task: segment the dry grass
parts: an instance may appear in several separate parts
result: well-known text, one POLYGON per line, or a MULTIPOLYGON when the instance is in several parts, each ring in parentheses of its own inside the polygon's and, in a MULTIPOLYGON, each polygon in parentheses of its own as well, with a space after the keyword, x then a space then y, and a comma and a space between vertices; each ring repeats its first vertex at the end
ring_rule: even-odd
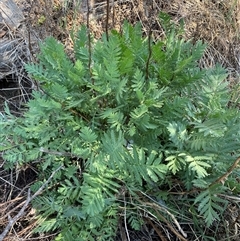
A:
MULTIPOLYGON (((163 11, 169 13, 174 21, 177 25, 183 19, 185 23, 185 37, 194 41, 201 39, 209 45, 204 61, 206 66, 211 66, 218 62, 235 72, 239 70, 239 59, 240 49, 239 45, 240 31, 240 2, 236 0, 223 1, 205 0, 173 0, 169 1, 157 0, 110 0, 110 8, 108 29, 112 28, 120 30, 124 20, 126 20, 132 23, 140 22, 145 33, 147 34, 150 25, 156 38, 160 37, 164 34, 158 19, 158 12, 163 11)), ((52 1, 40 0, 34 0, 28 7, 27 18, 30 25, 30 30, 35 33, 31 42, 35 43, 36 37, 41 40, 47 36, 52 35, 64 43, 67 49, 72 49, 70 35, 72 29, 76 29, 82 24, 86 24, 87 13, 76 1, 64 0, 56 0, 52 1)), ((90 17, 90 29, 95 38, 99 38, 106 28, 106 0, 96 0, 96 4, 92 6, 90 17)), ((18 0, 18 2, 27 2, 27 0, 18 0)))
MULTIPOLYGON (((229 70, 229 82, 231 87, 236 89, 233 94, 233 104, 239 107, 240 92, 238 75, 240 68, 240 1, 236 0, 173 0, 169 1, 161 0, 110 0, 110 9, 108 23, 108 28, 120 30, 125 19, 134 24, 140 20, 145 36, 151 27, 155 39, 165 36, 158 19, 158 12, 163 11, 169 13, 173 21, 178 25, 182 19, 185 23, 185 39, 201 40, 208 44, 207 50, 200 63, 202 67, 208 68, 219 62, 229 70)), ((79 6, 78 1, 62 0, 16 0, 25 17, 24 25, 14 32, 6 26, 0 26, 0 50, 7 44, 2 42, 3 38, 8 40, 8 45, 12 44, 12 48, 8 48, 4 53, 5 58, 9 58, 7 68, 0 73, 0 112, 3 108, 3 102, 7 101, 13 111, 19 114, 22 104, 28 100, 32 88, 37 88, 37 84, 26 75, 23 68, 24 63, 36 60, 36 55, 39 50, 38 43, 51 34, 64 44, 67 52, 71 55, 72 51, 71 30, 77 30, 80 24, 86 24, 87 13, 85 8, 79 6), (20 30, 25 26, 25 35, 20 30)), ((18 174, 14 171, 10 173, 4 170, 0 164, 0 234, 8 222, 8 215, 13 216, 22 206, 26 197, 25 191, 36 177, 32 167, 28 166, 18 174)), ((29 207, 26 211, 25 216, 18 221, 12 228, 5 241, 24 240, 52 240, 54 236, 36 237, 30 232, 37 224, 34 218, 35 212, 29 207)), ((217 227, 222 240, 238 240, 239 234, 239 202, 233 202, 224 217, 225 221, 217 227), (234 215, 230 214, 233 209, 234 215)), ((106 29, 106 0, 96 0, 95 4, 91 4, 91 10, 89 26, 94 37, 99 38, 106 29)), ((202 240, 192 230, 192 240, 202 240)), ((191 225, 187 226, 191 232, 191 225)))

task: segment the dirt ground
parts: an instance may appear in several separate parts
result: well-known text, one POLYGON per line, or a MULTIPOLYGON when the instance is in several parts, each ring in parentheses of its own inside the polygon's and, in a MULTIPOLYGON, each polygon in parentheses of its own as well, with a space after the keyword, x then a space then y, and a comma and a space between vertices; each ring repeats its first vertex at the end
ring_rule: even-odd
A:
MULTIPOLYGON (((72 32, 76 31, 81 24, 87 24, 87 18, 89 22, 89 26, 94 38, 99 38, 106 29, 106 23, 108 19, 108 28, 120 30, 125 19, 132 23, 141 22, 143 33, 147 35, 151 27, 154 39, 164 37, 164 32, 158 20, 158 12, 163 11, 169 13, 173 21, 178 25, 182 19, 185 23, 185 39, 201 40, 208 44, 207 50, 199 65, 203 67, 211 67, 218 62, 228 69, 230 86, 234 88, 234 84, 239 82, 240 60, 240 1, 232 0, 224 0, 220 1, 208 0, 204 1, 198 0, 173 0, 169 1, 161 0, 121 0, 110 1, 109 15, 107 19, 107 5, 105 0, 89 1, 89 17, 85 4, 79 5, 79 1, 75 0, 14 0, 25 18, 17 29, 12 29, 7 26, 0 26, 0 40, 6 38, 10 41, 16 41, 18 45, 14 46, 14 53, 11 57, 14 64, 11 72, 0 79, 0 112, 4 109, 4 101, 10 104, 12 111, 17 115, 21 115, 22 104, 26 102, 31 94, 32 89, 38 89, 38 84, 28 77, 23 67, 24 63, 31 61, 36 61, 36 57, 39 50, 39 44, 48 36, 53 36, 63 43, 67 52, 71 58, 73 48, 71 37, 72 32)), ((0 235, 9 222, 8 215, 15 216, 25 203, 28 189, 37 177, 37 171, 35 167, 31 165, 7 172, 3 168, 4 162, 0 159, 0 235)), ((12 227, 4 240, 8 241, 21 240, 37 240, 42 241, 53 240, 55 234, 50 234, 39 237, 31 232, 37 224, 34 211, 30 204, 23 215, 12 227)), ((240 234, 240 212, 237 205, 232 204, 225 215, 226 223, 232 223, 232 220, 237 220, 230 232, 234 240, 240 240, 234 234, 240 234)), ((147 236, 143 239, 139 239, 143 234, 133 233, 131 240, 147 240, 147 236)), ((219 230, 225 232, 225 223, 219 230)), ((240 94, 234 98, 239 100, 240 94)))

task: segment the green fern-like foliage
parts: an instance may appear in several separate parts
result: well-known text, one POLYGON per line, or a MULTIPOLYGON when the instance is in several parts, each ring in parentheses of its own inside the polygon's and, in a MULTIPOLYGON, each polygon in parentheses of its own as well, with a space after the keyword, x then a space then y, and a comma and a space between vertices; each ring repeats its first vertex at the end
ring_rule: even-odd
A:
MULTIPOLYGON (((167 35, 166 39, 152 43, 150 56, 148 41, 142 37, 140 25, 133 27, 125 22, 122 34, 112 31, 107 41, 106 36, 91 45, 90 55, 86 27, 82 27, 74 39, 75 61, 73 62, 66 56, 63 45, 50 36, 42 45, 38 64, 27 64, 26 69, 33 78, 40 82, 42 90, 34 93, 22 117, 14 117, 6 105, 4 116, 0 114, 0 150, 6 162, 6 168, 12 168, 16 165, 34 162, 39 164, 39 181, 31 187, 34 192, 59 166, 63 166, 52 179, 47 190, 33 202, 39 214, 39 223, 38 232, 60 231, 56 240, 113 240, 118 226, 119 216, 124 208, 128 224, 134 229, 140 229, 142 224, 141 209, 131 209, 131 199, 126 202, 125 197, 140 199, 139 193, 145 193, 155 198, 160 195, 158 191, 166 192, 171 185, 173 179, 184 184, 186 190, 198 189, 195 194, 194 213, 201 216, 208 226, 220 218, 220 213, 224 210, 222 204, 224 200, 219 195, 232 190, 223 184, 211 185, 211 183, 225 173, 239 155, 240 123, 239 109, 228 107, 230 96, 226 80, 227 73, 220 65, 210 69, 199 69, 198 62, 207 47, 199 41, 195 44, 181 38, 181 33, 176 30, 165 14, 161 15, 167 35)), ((166 207, 171 204, 169 196, 166 200, 166 207)), ((231 187, 235 175, 233 171, 231 178, 231 187)), ((157 212, 153 211, 155 216, 161 220, 157 212)))
POLYGON ((195 204, 199 202, 198 210, 201 216, 202 214, 203 216, 206 221, 207 226, 210 226, 213 222, 214 221, 220 220, 219 213, 221 214, 224 210, 224 207, 227 202, 227 201, 217 196, 217 194, 221 193, 225 188, 220 185, 222 184, 217 184, 208 188, 197 196, 195 200, 195 204))

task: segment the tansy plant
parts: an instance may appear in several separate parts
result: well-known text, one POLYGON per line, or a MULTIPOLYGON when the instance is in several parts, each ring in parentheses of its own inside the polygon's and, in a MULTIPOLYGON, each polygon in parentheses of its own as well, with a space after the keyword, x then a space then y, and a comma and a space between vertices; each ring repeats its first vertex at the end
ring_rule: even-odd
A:
MULTIPOLYGON (((240 186, 235 178, 239 173, 236 160, 239 155, 240 123, 240 116, 238 108, 230 106, 231 96, 226 80, 227 72, 219 65, 209 69, 200 69, 198 62, 207 47, 200 41, 193 43, 182 38, 180 32, 172 25, 168 16, 161 14, 162 24, 165 29, 166 38, 154 42, 143 37, 140 25, 132 27, 129 23, 124 24, 122 34, 115 31, 95 42, 89 42, 87 27, 82 26, 74 40, 74 61, 70 60, 64 51, 64 46, 52 37, 47 38, 41 47, 41 52, 38 58, 39 63, 26 65, 26 69, 31 76, 41 84, 41 91, 35 91, 22 117, 16 117, 11 114, 7 105, 0 121, 0 134, 1 152, 7 168, 34 162, 38 169, 38 181, 32 185, 32 192, 37 191, 55 170, 60 167, 43 193, 32 201, 38 213, 39 225, 36 231, 40 232, 59 231, 56 240, 114 240, 119 223, 125 221, 125 226, 139 231, 147 218, 166 224, 180 222, 182 217, 194 219, 195 226, 200 226, 204 220, 208 228, 215 220, 219 220, 227 202, 223 195, 227 193, 239 192, 240 186), (183 199, 177 197, 177 186, 181 186, 180 193, 184 190, 185 194, 183 199), (179 209, 182 204, 181 216, 179 209), (143 213, 149 213, 146 218, 143 213)), ((176 228, 180 236, 186 236, 183 230, 176 228)))

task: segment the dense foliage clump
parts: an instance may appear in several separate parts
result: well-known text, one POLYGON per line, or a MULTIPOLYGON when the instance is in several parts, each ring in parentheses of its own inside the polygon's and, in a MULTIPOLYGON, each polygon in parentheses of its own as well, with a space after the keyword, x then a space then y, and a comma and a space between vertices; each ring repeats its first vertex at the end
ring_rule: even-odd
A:
MULTIPOLYGON (((6 107, 0 123, 2 132, 0 133, 1 149, 8 168, 33 162, 37 163, 39 170, 38 182, 32 186, 33 193, 60 167, 53 177, 47 188, 33 203, 39 214, 39 223, 38 232, 59 231, 56 240, 113 240, 120 220, 126 220, 128 227, 139 230, 146 219, 144 212, 152 220, 158 220, 164 223, 173 223, 172 228, 176 226, 180 206, 182 212, 178 219, 191 218, 198 229, 205 222, 209 228, 215 220, 219 220, 227 202, 224 198, 225 193, 239 192, 240 187, 235 178, 239 173, 236 167, 239 154, 240 124, 239 110, 231 105, 231 97, 226 80, 227 72, 220 66, 216 66, 211 69, 199 69, 198 62, 207 47, 199 41, 194 44, 181 38, 181 31, 176 30, 167 16, 161 14, 163 26, 167 34, 165 39, 154 42, 148 38, 143 38, 139 24, 134 27, 126 23, 121 34, 115 31, 103 36, 98 42, 89 42, 87 29, 83 26, 74 40, 75 58, 73 63, 65 54, 63 46, 53 38, 48 38, 42 45, 38 64, 30 64, 26 66, 28 73, 41 83, 41 91, 35 91, 23 116, 19 118, 14 117, 6 107), (181 186, 181 198, 176 201, 177 186, 181 186)), ((179 236, 186 236, 178 225, 179 236)))

